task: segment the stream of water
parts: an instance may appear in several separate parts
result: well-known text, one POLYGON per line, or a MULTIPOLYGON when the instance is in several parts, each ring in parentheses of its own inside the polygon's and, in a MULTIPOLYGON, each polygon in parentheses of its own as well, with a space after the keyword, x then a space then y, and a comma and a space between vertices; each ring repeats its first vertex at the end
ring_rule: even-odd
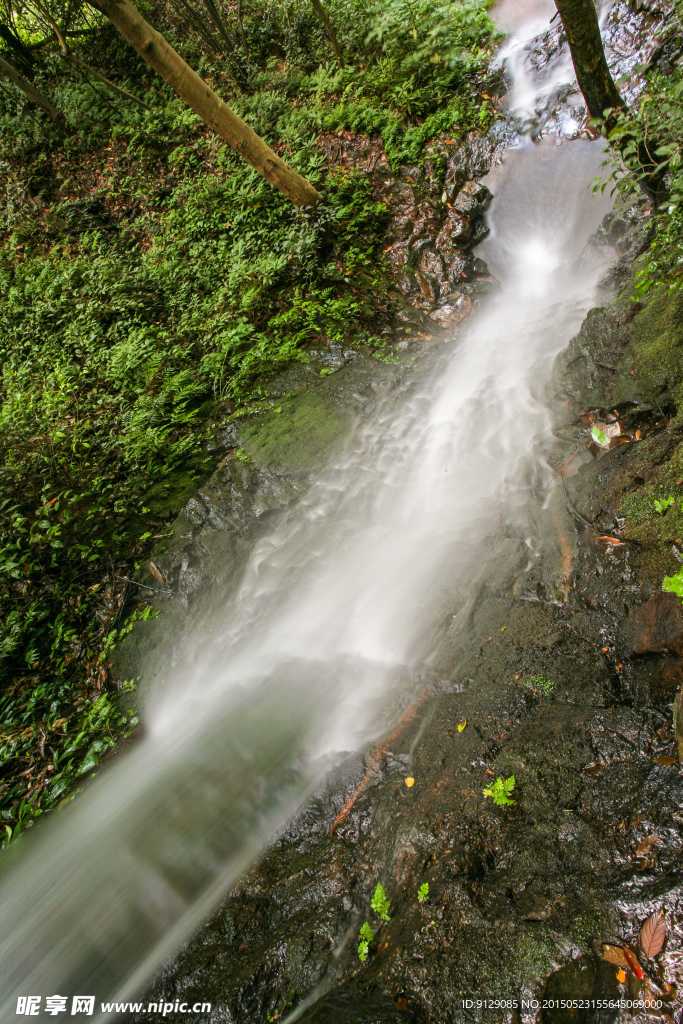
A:
MULTIPOLYGON (((18 995, 93 994, 100 1000, 122 1000, 138 993, 344 752, 356 750, 376 732, 379 713, 397 682, 407 680, 424 659, 429 613, 471 572, 484 538, 504 512, 509 517, 531 484, 549 487, 551 475, 542 458, 551 427, 541 391, 555 354, 566 345, 592 303, 600 267, 585 257, 585 243, 608 209, 589 189, 602 160, 601 143, 563 138, 579 131, 568 108, 539 143, 523 136, 490 176, 495 197, 484 255, 501 288, 445 351, 436 369, 358 429, 342 456, 316 480, 306 497, 254 551, 236 595, 224 603, 201 636, 188 638, 173 670, 147 697, 145 739, 118 759, 70 805, 16 846, 3 870, 0 921, 0 1018, 13 1020, 18 995)), ((525 17, 502 52, 512 83, 509 106, 522 121, 533 122, 572 75, 565 52, 537 75, 529 61, 529 42, 546 27, 554 8, 545 5, 525 17)))

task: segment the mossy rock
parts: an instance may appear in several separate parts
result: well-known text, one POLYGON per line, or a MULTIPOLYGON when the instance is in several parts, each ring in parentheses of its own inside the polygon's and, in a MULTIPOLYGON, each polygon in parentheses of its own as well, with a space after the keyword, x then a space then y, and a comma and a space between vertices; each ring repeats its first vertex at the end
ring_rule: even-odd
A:
POLYGON ((352 416, 338 412, 317 392, 307 391, 289 400, 284 400, 278 408, 264 415, 247 420, 238 427, 238 438, 243 449, 260 468, 272 468, 287 472, 304 472, 323 467, 331 456, 340 449, 351 427, 352 416))
POLYGON ((153 514, 159 516, 169 516, 181 509, 197 490, 199 478, 194 472, 178 472, 173 474, 167 480, 162 480, 154 484, 145 495, 145 503, 153 514))
POLYGON ((683 379, 683 290, 679 289, 670 294, 661 286, 651 293, 645 306, 632 321, 630 339, 620 372, 615 383, 613 397, 615 405, 625 401, 633 401, 637 396, 640 404, 648 401, 662 407, 679 405, 682 396, 680 390, 683 379))
POLYGON ((590 310, 579 332, 564 351, 558 354, 553 369, 552 392, 562 403, 558 411, 558 422, 566 422, 568 402, 570 417, 592 410, 605 410, 624 405, 651 407, 662 412, 678 407, 683 399, 683 288, 669 294, 665 287, 655 288, 649 293, 643 306, 632 303, 633 280, 611 307, 590 310))

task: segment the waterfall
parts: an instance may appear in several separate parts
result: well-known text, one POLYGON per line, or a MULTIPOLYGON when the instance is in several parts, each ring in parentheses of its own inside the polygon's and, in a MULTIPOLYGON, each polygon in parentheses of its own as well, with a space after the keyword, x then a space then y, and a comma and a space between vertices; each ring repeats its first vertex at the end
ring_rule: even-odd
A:
POLYGON ((3 1020, 13 1019, 18 995, 95 994, 97 1020, 100 1001, 126 999, 140 992, 154 973, 203 920, 232 883, 345 752, 359 749, 378 730, 378 716, 399 681, 406 682, 427 655, 428 622, 439 602, 474 570, 483 539, 528 491, 529 481, 548 488, 551 475, 543 460, 551 429, 542 393, 554 357, 572 337, 592 303, 600 268, 581 258, 587 240, 605 214, 607 201, 589 190, 603 158, 602 144, 579 138, 571 111, 564 107, 538 142, 532 138, 548 120, 560 86, 573 78, 565 49, 539 72, 529 59, 534 38, 547 29, 552 10, 542 4, 540 15, 533 10, 500 52, 512 82, 508 103, 513 113, 537 128, 519 138, 490 176, 495 198, 488 215, 490 230, 483 254, 500 286, 456 338, 444 347, 432 368, 399 397, 387 399, 270 535, 257 543, 236 593, 217 608, 201 634, 184 640, 175 663, 147 696, 145 739, 119 756, 73 803, 53 815, 6 855, 0 886, 0 1002, 3 1020))

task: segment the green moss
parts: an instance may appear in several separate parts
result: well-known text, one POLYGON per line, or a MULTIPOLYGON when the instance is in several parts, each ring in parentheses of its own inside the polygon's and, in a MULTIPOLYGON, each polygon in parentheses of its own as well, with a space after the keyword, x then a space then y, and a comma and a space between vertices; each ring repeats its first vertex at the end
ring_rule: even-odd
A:
POLYGON ((524 686, 537 690, 545 696, 549 696, 552 692, 554 690, 555 684, 552 680, 539 675, 533 675, 524 679, 524 686))
POLYGON ((639 491, 634 493, 624 495, 620 502, 619 509, 620 514, 625 517, 634 525, 639 525, 648 521, 657 514, 655 510, 653 497, 644 491, 639 491))
POLYGON ((169 479, 156 483, 144 496, 145 504, 153 514, 165 517, 169 517, 177 513, 196 491, 199 484, 199 477, 193 473, 179 471, 169 479))
POLYGON ((520 936, 519 940, 514 944, 514 958, 511 966, 510 975, 518 988, 530 979, 544 977, 552 968, 557 954, 553 944, 542 935, 526 933, 520 936))
POLYGON ((350 418, 338 415, 319 393, 308 391, 281 404, 280 410, 248 420, 239 427, 238 432, 242 447, 260 467, 270 467, 287 471, 305 471, 323 466, 330 456, 341 447, 350 425, 350 418))
POLYGON ((669 295, 666 288, 660 287, 649 292, 646 306, 633 320, 631 338, 623 364, 623 368, 616 382, 614 397, 616 403, 633 400, 635 387, 641 401, 648 401, 662 405, 678 404, 683 376, 683 291, 677 290, 669 295))

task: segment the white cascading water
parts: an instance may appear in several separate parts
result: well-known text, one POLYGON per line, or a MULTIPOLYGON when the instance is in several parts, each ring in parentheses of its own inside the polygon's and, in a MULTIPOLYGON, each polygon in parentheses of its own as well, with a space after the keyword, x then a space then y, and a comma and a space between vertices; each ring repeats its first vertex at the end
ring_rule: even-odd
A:
MULTIPOLYGON (((602 144, 582 140, 562 142, 559 131, 539 143, 523 138, 492 174, 491 232, 484 255, 502 286, 444 353, 436 371, 358 431, 344 453, 271 536, 257 544, 237 593, 202 636, 187 641, 178 663, 147 697, 145 740, 116 760, 80 797, 7 853, 0 885, 0 1020, 13 1019, 18 995, 95 994, 97 1020, 100 1002, 137 995, 164 961, 206 916, 223 893, 343 753, 358 749, 377 728, 377 713, 398 681, 407 679, 424 658, 430 612, 467 577, 487 532, 528 487, 529 476, 551 478, 541 457, 550 435, 549 414, 538 396, 556 353, 568 343, 591 304, 599 271, 580 259, 584 245, 606 211, 606 200, 593 197, 589 186, 601 166, 602 144)), ((554 8, 545 5, 542 17, 526 21, 503 50, 513 81, 510 108, 527 122, 542 99, 572 76, 564 53, 533 86, 525 45, 547 25, 554 8)))

